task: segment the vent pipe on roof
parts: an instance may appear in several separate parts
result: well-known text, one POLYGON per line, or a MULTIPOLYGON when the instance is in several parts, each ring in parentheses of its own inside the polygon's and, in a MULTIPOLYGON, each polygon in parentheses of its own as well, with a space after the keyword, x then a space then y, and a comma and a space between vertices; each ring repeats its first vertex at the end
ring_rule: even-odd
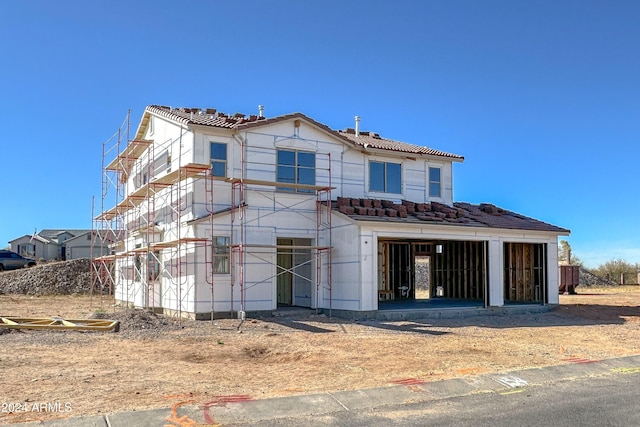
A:
POLYGON ((264 106, 262 105, 258 105, 259 115, 259 117, 264 117, 264 106))
POLYGON ((355 116, 355 136, 358 137, 359 137, 359 132, 360 134, 359 128, 360 120, 360 116, 355 116))

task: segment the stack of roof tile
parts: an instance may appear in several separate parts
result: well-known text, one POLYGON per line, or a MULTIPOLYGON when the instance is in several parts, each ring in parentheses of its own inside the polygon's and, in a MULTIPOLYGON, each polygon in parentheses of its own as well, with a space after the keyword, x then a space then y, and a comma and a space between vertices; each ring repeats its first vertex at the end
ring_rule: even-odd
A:
POLYGON ((429 222, 456 225, 528 230, 549 231, 564 233, 570 231, 565 229, 503 209, 491 204, 485 203, 478 205, 466 203, 454 203, 452 207, 438 202, 420 203, 403 200, 400 204, 388 200, 349 198, 338 197, 334 205, 335 209, 344 214, 357 220, 381 220, 414 223, 429 222))

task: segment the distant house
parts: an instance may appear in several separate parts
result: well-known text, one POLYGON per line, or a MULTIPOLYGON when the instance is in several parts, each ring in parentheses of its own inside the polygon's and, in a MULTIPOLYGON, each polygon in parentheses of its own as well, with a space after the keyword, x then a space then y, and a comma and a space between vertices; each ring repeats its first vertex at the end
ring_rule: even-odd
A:
POLYGON ((25 235, 10 241, 11 250, 24 256, 46 261, 98 257, 108 253, 108 245, 114 241, 113 237, 108 233, 82 229, 45 229, 36 234, 30 235, 25 235))

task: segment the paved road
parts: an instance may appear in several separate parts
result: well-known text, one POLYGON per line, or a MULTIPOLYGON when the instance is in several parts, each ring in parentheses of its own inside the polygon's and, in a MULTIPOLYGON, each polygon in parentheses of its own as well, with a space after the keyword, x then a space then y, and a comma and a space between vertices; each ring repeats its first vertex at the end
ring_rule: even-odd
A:
POLYGON ((257 423, 225 424, 231 426, 276 426, 281 427, 296 426, 347 426, 351 427, 400 426, 481 426, 502 427, 525 426, 640 426, 640 372, 632 374, 561 381, 535 386, 514 389, 509 391, 484 393, 446 399, 407 404, 401 404, 370 410, 352 410, 314 416, 294 417, 261 421, 257 423))

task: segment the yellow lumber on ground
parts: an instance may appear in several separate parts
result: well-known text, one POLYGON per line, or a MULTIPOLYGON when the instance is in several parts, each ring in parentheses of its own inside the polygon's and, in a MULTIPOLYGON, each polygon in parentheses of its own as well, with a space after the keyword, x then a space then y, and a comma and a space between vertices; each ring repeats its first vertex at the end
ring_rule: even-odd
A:
POLYGON ((119 330, 119 321, 104 319, 72 319, 50 318, 32 318, 10 317, 0 317, 0 328, 19 329, 61 330, 104 331, 119 330))

